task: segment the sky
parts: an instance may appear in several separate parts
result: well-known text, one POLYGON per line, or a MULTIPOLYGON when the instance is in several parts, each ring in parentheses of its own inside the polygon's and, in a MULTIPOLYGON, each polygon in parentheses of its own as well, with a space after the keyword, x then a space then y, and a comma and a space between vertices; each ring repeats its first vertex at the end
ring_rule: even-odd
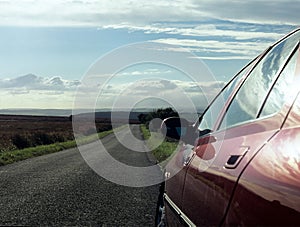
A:
MULTIPOLYGON (((61 109, 72 109, 80 86, 95 64, 111 53, 118 53, 123 47, 138 43, 149 42, 168 47, 168 52, 178 54, 183 48, 204 64, 213 76, 211 80, 188 80, 184 72, 175 63, 171 66, 163 65, 158 62, 154 64, 144 63, 129 65, 116 73, 112 71, 113 79, 96 83, 99 90, 91 95, 97 95, 97 108, 110 108, 116 101, 116 97, 125 103, 135 96, 139 97, 138 103, 140 107, 158 107, 172 101, 171 96, 164 96, 167 92, 179 101, 180 94, 174 96, 174 89, 179 88, 189 95, 198 108, 203 108, 228 80, 248 62, 277 40, 299 26, 300 1, 278 0, 254 0, 250 1, 228 0, 163 0, 157 1, 135 0, 9 0, 0 0, 0 109, 17 108, 61 109), (156 101, 149 102, 150 95, 155 93, 156 101), (195 89, 195 84, 199 85, 200 90, 195 89), (171 49, 168 45, 175 45, 171 49)), ((115 57, 109 64, 116 64, 119 60, 115 57)), ((165 50, 156 48, 159 56, 165 50)), ((128 57, 132 51, 127 51, 128 57)))

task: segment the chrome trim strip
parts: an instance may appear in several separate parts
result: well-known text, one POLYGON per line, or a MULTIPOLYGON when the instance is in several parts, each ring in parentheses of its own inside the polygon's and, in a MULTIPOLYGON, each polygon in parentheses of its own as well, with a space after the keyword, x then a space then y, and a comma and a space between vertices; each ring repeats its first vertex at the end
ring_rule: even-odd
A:
POLYGON ((170 198, 165 192, 164 194, 164 198, 165 200, 175 211, 187 225, 191 227, 196 227, 196 225, 182 212, 170 198))

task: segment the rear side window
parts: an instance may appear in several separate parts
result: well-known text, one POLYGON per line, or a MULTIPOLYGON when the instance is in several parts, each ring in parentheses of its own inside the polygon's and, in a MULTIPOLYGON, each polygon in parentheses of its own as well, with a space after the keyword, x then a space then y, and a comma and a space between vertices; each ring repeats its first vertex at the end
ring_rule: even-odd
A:
POLYGON ((256 66, 250 74, 240 89, 230 105, 226 113, 222 123, 220 127, 221 129, 232 126, 251 120, 256 119, 258 115, 260 109, 267 95, 273 84, 276 80, 278 74, 281 70, 293 50, 297 44, 299 40, 300 36, 300 32, 296 32, 272 48, 265 56, 256 66))
POLYGON ((285 99, 285 98, 288 94, 288 90, 292 82, 295 75, 296 65, 299 51, 297 50, 281 74, 278 80, 272 90, 268 98, 267 99, 265 104, 260 115, 260 117, 268 116, 269 115, 274 114, 280 111, 284 103, 285 99))

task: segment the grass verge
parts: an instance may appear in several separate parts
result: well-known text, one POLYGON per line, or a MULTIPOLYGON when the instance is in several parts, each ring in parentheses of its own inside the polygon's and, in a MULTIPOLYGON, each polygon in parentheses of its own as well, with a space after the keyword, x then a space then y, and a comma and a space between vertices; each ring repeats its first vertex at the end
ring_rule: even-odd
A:
POLYGON ((147 129, 145 125, 141 125, 141 130, 145 140, 147 140, 147 145, 150 150, 152 150, 152 153, 159 163, 165 160, 173 154, 173 153, 176 149, 178 145, 178 142, 173 142, 167 141, 165 140, 161 143, 161 138, 160 137, 159 133, 152 133, 153 136, 151 137, 150 131, 147 129), (155 148, 159 142, 160 144, 157 148, 155 148))
MULTIPOLYGON (((69 141, 58 143, 48 145, 44 145, 18 150, 4 152, 0 153, 0 166, 10 164, 19 161, 34 157, 52 153, 75 147, 77 146, 77 144, 75 140, 71 140, 73 141, 69 141)), ((85 137, 82 138, 77 141, 80 145, 86 144, 94 141, 100 138, 102 138, 112 133, 113 131, 114 130, 109 130, 96 134, 95 134, 85 137)))

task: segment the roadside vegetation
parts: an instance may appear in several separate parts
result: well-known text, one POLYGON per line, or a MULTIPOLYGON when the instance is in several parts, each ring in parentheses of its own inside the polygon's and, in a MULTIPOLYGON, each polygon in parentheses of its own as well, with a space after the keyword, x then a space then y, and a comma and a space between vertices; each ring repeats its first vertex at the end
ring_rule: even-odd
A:
MULTIPOLYGON (((0 126, 0 166, 34 157, 52 153, 75 147, 78 145, 74 139, 72 124, 71 119, 67 117, 27 116, 19 116, 1 115, 0 118, 1 123, 0 126)), ((145 140, 147 140, 147 145, 151 150, 157 161, 161 162, 167 159, 175 150, 179 142, 168 139, 164 139, 163 143, 159 131, 160 125, 152 125, 149 131, 149 122, 155 118, 165 119, 165 118, 179 115, 171 108, 154 110, 148 114, 141 114, 138 120, 142 123, 141 127, 145 140), (155 147, 160 143, 159 147, 155 147)), ((83 131, 82 138, 76 141, 81 145, 89 143, 105 136, 113 132, 112 127, 110 122, 98 122, 96 125, 97 133, 95 133, 89 125, 85 124, 81 131, 83 131)))
MULTIPOLYGON (((23 115, 0 115, 0 166, 29 158, 46 154, 57 152, 65 149, 72 148, 77 146, 74 136, 72 122, 70 117, 35 116, 23 115)), ((104 121, 96 122, 97 134, 91 125, 85 124, 81 127, 82 138, 79 142, 82 144, 88 143, 103 137, 112 132, 112 127, 110 122, 104 121)))
MULTIPOLYGON (((71 140, 71 141, 62 142, 58 142, 53 144, 36 146, 37 147, 32 147, 10 151, 2 152, 0 154, 0 166, 13 163, 14 162, 23 160, 34 157, 57 152, 67 149, 77 147, 77 144, 75 140, 71 140)), ((90 135, 90 136, 83 137, 77 141, 80 145, 86 144, 94 141, 100 138, 100 139, 112 133, 114 131, 112 130, 107 130, 109 131, 104 131, 97 134, 90 135)))
MULTIPOLYGON (((171 108, 167 108, 165 109, 161 109, 155 110, 146 115, 144 114, 139 116, 140 121, 142 122, 141 126, 141 130, 148 147, 152 152, 152 153, 159 163, 165 160, 173 154, 173 153, 176 149, 178 145, 178 141, 176 141, 172 139, 166 138, 162 141, 162 136, 159 131, 160 129, 160 125, 152 125, 151 130, 151 132, 149 128, 149 123, 152 119, 157 118, 161 119, 162 120, 169 117, 178 117, 178 113, 176 112, 171 108), (160 143, 161 143, 158 147, 156 145, 160 143)), ((158 120, 157 123, 159 123, 158 120)))
MULTIPOLYGON (((68 142, 66 141, 74 140, 73 128, 71 119, 68 117, 35 116, 10 115, 0 115, 0 153, 5 152, 23 149, 43 145, 47 145, 55 143, 68 142)), ((104 131, 110 130, 112 128, 110 122, 96 122, 97 133, 104 131)), ((91 126, 86 124, 81 130, 85 136, 95 133, 91 126)))

